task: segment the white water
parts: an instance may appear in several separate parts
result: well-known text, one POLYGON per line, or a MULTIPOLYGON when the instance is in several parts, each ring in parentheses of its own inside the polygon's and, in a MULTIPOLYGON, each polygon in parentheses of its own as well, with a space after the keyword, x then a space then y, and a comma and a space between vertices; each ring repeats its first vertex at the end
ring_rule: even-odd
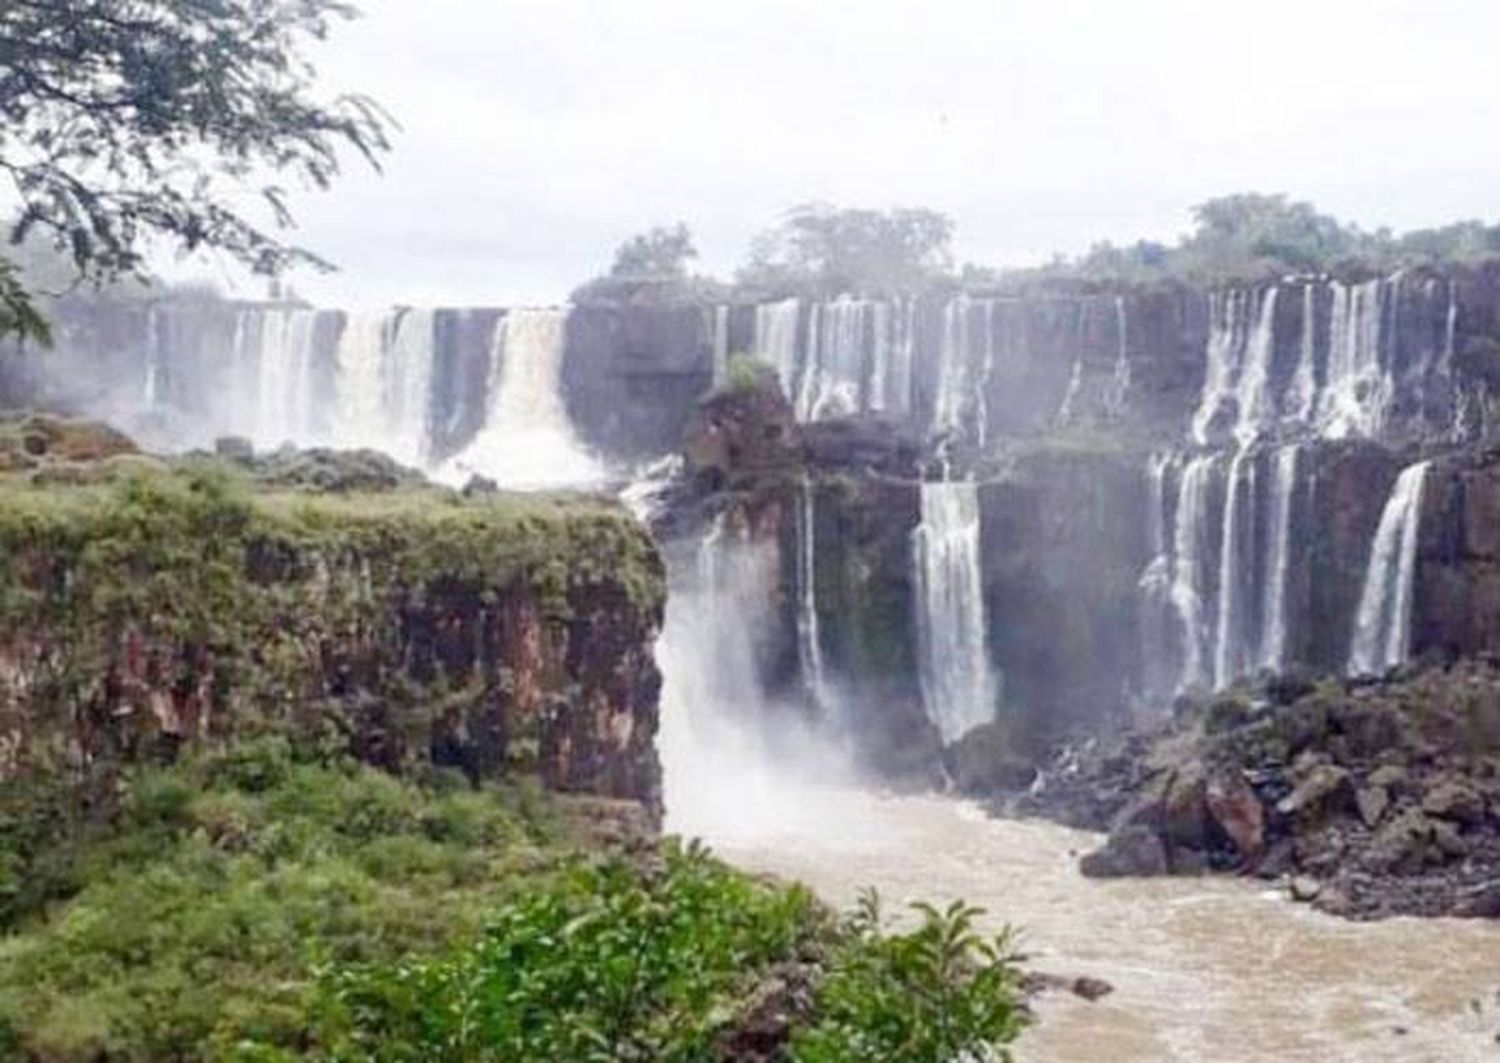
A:
POLYGON ((463 452, 451 459, 439 473, 441 479, 460 482, 472 474, 485 476, 505 487, 524 489, 561 486, 581 486, 596 483, 603 476, 601 466, 577 441, 562 398, 561 375, 567 312, 559 309, 522 309, 509 311, 496 325, 494 371, 499 376, 492 381, 490 406, 484 427, 463 452))
POLYGON ((729 317, 730 309, 728 305, 720 304, 712 309, 712 388, 717 390, 725 386, 728 380, 729 346, 729 317))
POLYGON ((784 394, 793 402, 797 394, 798 350, 798 331, 800 315, 800 301, 792 298, 777 302, 756 305, 754 317, 754 343, 756 355, 776 369, 784 394))
POLYGON ((1409 655, 1411 610, 1417 543, 1424 485, 1430 462, 1418 462, 1402 471, 1384 508, 1374 540, 1356 618, 1348 669, 1351 675, 1378 675, 1406 661, 1409 655))
POLYGON ((381 390, 382 432, 374 444, 399 461, 416 466, 424 465, 429 452, 430 405, 431 383, 435 353, 435 313, 430 310, 410 309, 399 311, 389 331, 382 333, 382 347, 374 354, 379 360, 378 377, 381 390))
POLYGON ((1281 448, 1276 455, 1269 516, 1270 542, 1268 549, 1266 604, 1263 610, 1258 665, 1279 673, 1286 666, 1288 627, 1289 582, 1291 574, 1292 539, 1301 447, 1293 444, 1281 448))
POLYGON ((243 431, 258 447, 269 448, 288 442, 306 442, 320 437, 316 419, 316 388, 313 344, 318 311, 302 308, 280 308, 239 312, 236 328, 236 344, 245 344, 247 349, 235 351, 236 364, 256 366, 254 411, 243 431))
POLYGON ((913 534, 917 611, 919 677, 927 714, 946 742, 955 741, 972 728, 995 719, 999 696, 999 678, 991 664, 980 561, 980 515, 976 484, 966 482, 924 483, 921 487, 921 523, 913 534))
POLYGON ((1248 447, 1241 447, 1231 461, 1227 482, 1220 554, 1214 670, 1214 687, 1222 688, 1244 673, 1250 662, 1250 650, 1246 643, 1249 625, 1246 613, 1254 579, 1255 467, 1252 453, 1248 447))
POLYGON ((1278 289, 1274 286, 1260 292, 1232 291, 1210 295, 1210 334, 1205 353, 1205 379, 1200 401, 1192 422, 1193 440, 1203 446, 1215 441, 1225 407, 1232 406, 1235 416, 1232 434, 1243 447, 1260 435, 1269 416, 1271 401, 1269 392, 1271 359, 1274 353, 1274 321, 1278 289))
POLYGON ((1319 432, 1330 438, 1375 435, 1384 424, 1393 392, 1393 382, 1382 358, 1383 285, 1379 279, 1351 286, 1331 281, 1332 294, 1326 379, 1315 410, 1319 432))
POLYGON ((797 555, 797 585, 798 601, 796 625, 799 665, 808 697, 814 706, 825 713, 833 708, 824 665, 816 593, 816 511, 812 486, 804 480, 799 489, 796 525, 798 546, 797 555))
POLYGON ((944 309, 942 336, 939 351, 933 430, 938 433, 952 433, 961 429, 967 407, 973 396, 969 385, 970 367, 969 313, 972 301, 964 295, 948 302, 944 309))
POLYGON ((1172 551, 1172 581, 1169 594, 1181 628, 1184 653, 1179 689, 1208 685, 1210 681, 1205 614, 1211 486, 1217 459, 1213 454, 1193 458, 1183 470, 1176 509, 1172 551))
POLYGON ((1119 416, 1123 411, 1127 402, 1132 384, 1132 367, 1128 350, 1128 323, 1125 301, 1122 296, 1116 296, 1114 300, 1116 323, 1118 335, 1117 356, 1107 405, 1109 413, 1113 416, 1119 416))

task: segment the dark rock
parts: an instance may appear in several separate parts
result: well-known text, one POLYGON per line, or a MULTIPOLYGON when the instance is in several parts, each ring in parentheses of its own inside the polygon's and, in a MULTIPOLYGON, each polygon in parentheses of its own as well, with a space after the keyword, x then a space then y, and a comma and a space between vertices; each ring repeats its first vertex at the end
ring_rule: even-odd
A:
POLYGON ((1389 793, 1383 786, 1371 786, 1359 788, 1355 794, 1356 806, 1362 820, 1366 826, 1372 829, 1378 825, 1390 803, 1389 793))
POLYGON ((1317 764, 1305 773, 1289 795, 1277 803, 1277 810, 1281 815, 1314 819, 1347 810, 1353 805, 1353 787, 1348 770, 1328 764, 1317 764))
POLYGON ((219 457, 239 463, 248 464, 254 460, 255 456, 254 444, 247 438, 236 436, 225 436, 214 439, 213 452, 219 457))
POLYGON ((1161 839, 1151 828, 1139 823, 1129 823, 1112 833, 1102 848, 1084 856, 1079 867, 1085 876, 1096 877, 1149 876, 1166 874, 1170 869, 1167 851, 1161 839))
POLYGON ((1234 845, 1241 856, 1248 864, 1258 860, 1265 850, 1265 815, 1260 800, 1244 778, 1236 774, 1218 773, 1209 781, 1205 794, 1206 805, 1213 820, 1234 845))
POLYGON ((1428 790, 1423 797, 1421 805, 1423 812, 1428 815, 1468 825, 1477 825, 1485 818, 1485 802, 1471 785, 1456 779, 1448 778, 1440 781, 1428 790))

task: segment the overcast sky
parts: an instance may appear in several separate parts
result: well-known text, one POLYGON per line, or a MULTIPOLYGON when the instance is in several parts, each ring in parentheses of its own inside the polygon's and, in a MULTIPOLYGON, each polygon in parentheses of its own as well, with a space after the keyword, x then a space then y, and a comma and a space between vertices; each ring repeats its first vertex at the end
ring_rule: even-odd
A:
POLYGON ((404 126, 383 177, 351 169, 331 193, 300 196, 301 239, 343 267, 329 279, 297 274, 293 284, 325 305, 546 303, 562 300, 575 284, 607 266, 613 247, 638 229, 682 219, 694 229, 706 271, 728 273, 754 233, 796 202, 937 207, 958 221, 958 259, 1015 266, 1086 249, 1093 240, 1173 239, 1186 228, 1191 204, 1235 190, 1285 191, 1352 221, 1401 229, 1500 212, 1500 91, 1493 82, 1500 23, 1498 0, 1030 0, 862 0, 360 0, 366 14, 319 53, 327 82, 374 94, 404 126))

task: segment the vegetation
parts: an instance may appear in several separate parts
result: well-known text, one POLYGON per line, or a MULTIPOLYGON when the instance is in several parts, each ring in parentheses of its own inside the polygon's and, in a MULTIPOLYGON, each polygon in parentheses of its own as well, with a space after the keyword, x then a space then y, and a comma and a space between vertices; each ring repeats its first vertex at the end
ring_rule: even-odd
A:
POLYGON ((632 237, 617 248, 610 272, 580 286, 570 297, 575 303, 675 303, 712 300, 723 297, 722 286, 710 278, 688 273, 689 263, 698 256, 690 230, 685 223, 679 222, 672 226, 658 226, 632 237))
POLYGON ((830 297, 845 293, 875 296, 920 291, 945 278, 952 270, 950 244, 954 229, 952 219, 926 208, 895 208, 887 211, 841 208, 811 203, 791 209, 780 224, 756 237, 749 258, 736 277, 740 285, 773 293, 796 292, 830 297))
MULTIPOLYGON (((338 174, 341 152, 351 149, 374 165, 388 146, 389 120, 371 100, 357 95, 325 101, 315 96, 315 72, 303 53, 306 43, 327 37, 335 20, 351 17, 356 10, 343 0, 222 0, 213 4, 150 0, 30 0, 0 6, 0 164, 23 205, 9 236, 15 246, 37 237, 70 256, 78 278, 98 282, 141 273, 154 240, 190 251, 216 248, 261 273, 274 275, 293 263, 327 264, 276 234, 293 223, 283 180, 325 189, 338 174), (256 214, 241 206, 248 197, 260 205, 256 214)), ((13 256, 0 256, 0 337, 47 339, 46 323, 13 256)))
POLYGON ((808 987, 769 1002, 784 1015, 783 1042, 791 1058, 811 1061, 1000 1059, 1025 1020, 1009 936, 985 942, 973 930, 974 910, 921 908, 921 924, 910 933, 883 933, 873 898, 843 923, 835 920, 803 889, 762 883, 721 865, 699 845, 666 844, 660 856, 630 857, 586 847, 543 795, 525 787, 473 789, 460 777, 432 771, 421 781, 396 779, 330 750, 308 753, 272 736, 166 767, 137 767, 104 805, 85 810, 59 786, 0 786, 0 897, 0 1048, 11 1054, 51 1059, 637 1060, 692 1060, 721 1057, 750 1010, 767 1003, 764 987, 808 987))
POLYGON ((540 794, 524 787, 473 789, 461 777, 430 771, 423 782, 405 781, 357 764, 347 756, 298 754, 284 738, 269 737, 165 767, 138 767, 92 807, 60 784, 13 782, 0 789, 0 926, 0 1047, 48 1059, 181 1059, 225 1056, 245 1038, 294 1051, 304 1046, 309 1012, 318 1001, 317 974, 332 964, 390 962, 435 951, 478 934, 492 911, 520 892, 543 888, 566 867, 573 844, 540 794))
POLYGON ((1150 284, 1172 281, 1207 284, 1309 273, 1364 274, 1454 264, 1470 264, 1500 257, 1500 227, 1469 221, 1397 235, 1385 228, 1370 232, 1318 211, 1311 203, 1291 200, 1283 195, 1244 193, 1209 200, 1193 208, 1194 228, 1173 247, 1145 240, 1123 247, 1101 242, 1077 260, 1060 259, 1034 270, 992 271, 969 266, 964 282, 971 287, 1004 287, 1061 281, 1082 281, 1115 284, 1150 284))

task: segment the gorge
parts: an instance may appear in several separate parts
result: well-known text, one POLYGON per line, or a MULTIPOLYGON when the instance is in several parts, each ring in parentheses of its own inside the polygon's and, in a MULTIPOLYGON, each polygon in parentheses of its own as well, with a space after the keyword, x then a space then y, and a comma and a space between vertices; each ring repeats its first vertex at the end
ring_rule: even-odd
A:
MULTIPOLYGON (((960 856, 926 890, 993 897, 996 915, 1039 928, 1046 955, 1103 970, 1150 1023, 1127 1058, 1190 1058, 1256 1003, 1245 997, 1200 1022, 1163 1005, 1170 970, 1196 963, 1235 966, 1224 953, 1267 908, 1290 952, 1317 947, 1328 963, 1353 968, 1368 941, 1232 884, 1162 884, 1106 910, 1137 928, 1176 908, 1213 912, 1199 929, 1157 928, 1140 954, 1120 940, 1111 959, 1060 929, 1051 907, 1096 903, 1071 870, 1075 852, 1099 839, 1033 824, 962 825, 964 813, 919 796, 880 800, 839 788, 949 789, 999 805, 1031 789, 1046 814, 1063 757, 1127 728, 1166 724, 1187 705, 1265 722, 1267 676, 1369 683, 1417 662, 1432 667, 1493 652, 1500 634, 1499 466, 1490 449, 1491 345, 1500 342, 1500 272, 1490 267, 1372 278, 1299 277, 1247 287, 978 292, 889 299, 785 297, 727 303, 582 303, 563 309, 403 309, 380 315, 200 299, 129 302, 78 300, 59 306, 57 352, 8 354, 0 368, 6 400, 101 416, 160 450, 200 447, 237 435, 269 461, 281 446, 375 449, 469 493, 548 486, 621 491, 660 543, 669 587, 656 658, 662 673, 661 788, 669 829, 703 834, 741 864, 803 876, 850 900, 849 850, 886 853, 857 871, 905 895, 915 883, 891 869, 920 862, 937 837, 992 871, 1020 848, 1031 854, 990 885, 960 856)), ((1402 925, 1371 932, 1443 985, 1423 1000, 1395 963, 1357 983, 1376 996, 1338 1046, 1393 1060, 1415 1045, 1482 1053, 1489 1029, 1456 1020, 1472 990, 1402 925)), ((1039 1044, 1106 1044, 1121 1012, 1045 1004, 1039 1044)), ((1162 867, 1236 866, 1215 819, 1207 836, 1166 840, 1162 867)), ((600 776, 556 768, 566 787, 657 801, 651 780, 611 767, 600 776)), ((1481 818, 1461 825, 1466 860, 1488 855, 1500 798, 1479 767, 1481 818)), ((1290 977, 1275 1005, 1293 1025, 1328 1021, 1303 1009, 1306 983, 1290 977)), ((550 751, 603 747, 624 732, 599 721, 550 751)), ((1444 780, 1425 776, 1370 827, 1391 826, 1405 800, 1421 805, 1444 780)), ((1493 951, 1493 926, 1483 919, 1441 938, 1493 951)), ((602 704, 562 681, 538 703, 602 704)), ((1276 1044, 1273 1030, 1246 1041, 1247 1060, 1276 1044)), ((640 670, 631 688, 644 698, 652 680, 640 670)), ((1075 820, 1101 830, 1110 816, 1075 820)))

